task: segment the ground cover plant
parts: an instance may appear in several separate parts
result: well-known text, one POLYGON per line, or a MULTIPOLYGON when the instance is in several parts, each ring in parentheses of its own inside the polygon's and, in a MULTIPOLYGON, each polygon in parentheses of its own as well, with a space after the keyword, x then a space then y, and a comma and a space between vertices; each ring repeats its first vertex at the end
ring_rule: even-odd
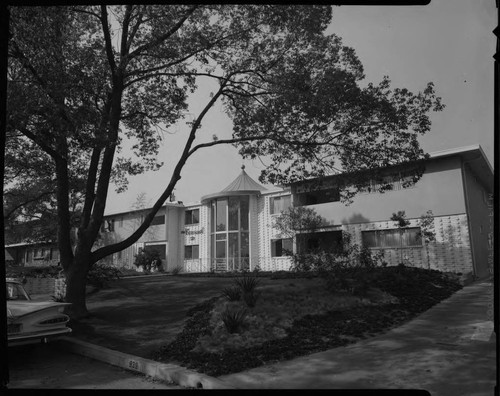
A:
POLYGON ((153 359, 164 362, 174 362, 209 375, 218 376, 259 366, 268 363, 292 358, 348 344, 384 332, 413 318, 454 293, 462 287, 457 278, 438 271, 403 266, 391 267, 379 267, 371 270, 371 286, 362 296, 347 292, 327 290, 324 279, 310 276, 305 278, 293 273, 287 278, 282 275, 269 284, 258 288, 259 298, 253 309, 242 300, 229 299, 226 292, 189 310, 185 327, 175 340, 155 353, 153 359), (222 319, 227 316, 232 311, 232 332, 228 330, 222 319))

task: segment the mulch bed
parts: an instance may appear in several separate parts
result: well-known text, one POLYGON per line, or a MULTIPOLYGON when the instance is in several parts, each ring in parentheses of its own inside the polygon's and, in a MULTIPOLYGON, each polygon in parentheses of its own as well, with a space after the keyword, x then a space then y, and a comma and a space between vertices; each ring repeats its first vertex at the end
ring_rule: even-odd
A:
POLYGON ((192 352, 199 337, 210 333, 210 312, 217 298, 213 298, 191 309, 188 313, 189 318, 183 330, 172 343, 161 348, 153 357, 157 361, 178 363, 188 368, 214 376, 238 372, 273 362, 285 360, 345 345, 381 333, 406 322, 450 296, 463 287, 457 280, 437 271, 404 267, 376 268, 378 273, 373 285, 400 299, 398 304, 356 307, 345 311, 333 311, 318 315, 308 315, 294 321, 286 337, 269 341, 255 347, 233 350, 225 350, 222 354, 192 352))

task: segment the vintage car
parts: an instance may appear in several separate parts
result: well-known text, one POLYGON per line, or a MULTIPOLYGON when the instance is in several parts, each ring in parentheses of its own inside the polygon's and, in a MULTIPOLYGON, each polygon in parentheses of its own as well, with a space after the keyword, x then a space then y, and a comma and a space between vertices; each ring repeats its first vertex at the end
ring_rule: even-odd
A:
POLYGON ((7 313, 8 337, 8 345, 12 346, 40 342, 48 342, 48 340, 68 334, 72 331, 67 325, 69 317, 62 313, 64 307, 71 304, 47 301, 43 302, 33 301, 23 287, 22 283, 16 281, 6 280, 6 287, 7 313))

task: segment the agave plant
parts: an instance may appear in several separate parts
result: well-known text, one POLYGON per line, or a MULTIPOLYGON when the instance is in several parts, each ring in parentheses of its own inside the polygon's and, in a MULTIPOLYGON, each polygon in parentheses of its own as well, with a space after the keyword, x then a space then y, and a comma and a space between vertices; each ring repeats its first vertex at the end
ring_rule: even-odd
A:
POLYGON ((221 313, 221 318, 224 324, 226 329, 230 334, 237 333, 242 327, 245 321, 245 318, 247 313, 245 309, 242 309, 235 311, 225 308, 227 309, 221 313))
POLYGON ((239 301, 241 298, 241 289, 235 286, 231 287, 230 287, 223 289, 222 293, 221 293, 223 297, 224 297, 229 301, 239 301))
POLYGON ((249 276, 244 276, 240 278, 235 280, 235 284, 239 287, 244 294, 251 293, 253 293, 258 285, 259 285, 259 279, 255 277, 249 276))

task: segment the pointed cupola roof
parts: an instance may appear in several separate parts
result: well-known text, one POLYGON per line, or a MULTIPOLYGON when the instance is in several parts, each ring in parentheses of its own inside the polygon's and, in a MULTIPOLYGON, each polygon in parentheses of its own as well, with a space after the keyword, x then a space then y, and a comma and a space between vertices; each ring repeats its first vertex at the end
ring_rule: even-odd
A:
POLYGON ((258 183, 253 180, 245 171, 245 166, 243 165, 241 166, 242 171, 238 177, 224 189, 223 188, 222 192, 243 191, 262 191, 267 189, 258 183))
POLYGON ((202 202, 215 198, 222 197, 242 195, 258 195, 262 191, 267 189, 252 179, 245 171, 245 167, 244 164, 241 168, 242 170, 239 176, 225 188, 220 192, 208 195, 202 197, 202 202))

